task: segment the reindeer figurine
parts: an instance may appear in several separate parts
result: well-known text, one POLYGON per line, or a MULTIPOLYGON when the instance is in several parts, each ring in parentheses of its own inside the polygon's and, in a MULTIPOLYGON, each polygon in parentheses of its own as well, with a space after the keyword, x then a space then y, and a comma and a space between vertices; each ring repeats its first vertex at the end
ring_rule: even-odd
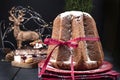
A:
POLYGON ((13 22, 13 31, 14 29, 13 33, 15 38, 17 42, 17 47, 20 49, 22 46, 22 42, 25 41, 32 41, 40 39, 39 38, 39 34, 37 32, 33 31, 24 31, 20 30, 20 26, 21 22, 25 21, 24 20, 23 16, 25 15, 22 10, 19 10, 18 12, 18 16, 16 17, 14 13, 15 11, 15 7, 14 7, 9 11, 10 15, 9 20, 13 22))

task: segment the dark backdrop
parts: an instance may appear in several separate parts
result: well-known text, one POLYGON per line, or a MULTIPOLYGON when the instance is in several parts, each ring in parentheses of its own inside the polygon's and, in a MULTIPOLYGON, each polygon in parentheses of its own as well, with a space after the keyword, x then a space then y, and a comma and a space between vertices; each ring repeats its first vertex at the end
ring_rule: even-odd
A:
POLYGON ((64 0, 1 0, 0 3, 0 19, 7 19, 8 15, 8 10, 9 10, 14 6, 21 6, 26 7, 31 6, 34 10, 42 15, 46 21, 50 22, 51 21, 56 17, 56 15, 62 12, 63 12, 64 0))
MULTIPOLYGON (((119 54, 120 52, 119 47, 120 41, 119 37, 120 31, 120 24, 119 20, 120 16, 120 1, 118 0, 93 0, 93 9, 91 13, 91 14, 94 18, 96 22, 99 34, 100 34, 101 42, 102 40, 103 49, 104 49, 110 52, 110 54, 113 54, 117 60, 118 59, 119 59, 120 54, 119 54)), ((8 11, 12 8, 10 7, 17 6, 21 6, 26 7, 30 6, 37 12, 41 14, 43 18, 46 22, 50 22, 53 21, 54 18, 60 13, 64 11, 63 8, 65 4, 64 0, 1 0, 0 3, 0 21, 3 20, 9 21, 8 20, 8 11)))

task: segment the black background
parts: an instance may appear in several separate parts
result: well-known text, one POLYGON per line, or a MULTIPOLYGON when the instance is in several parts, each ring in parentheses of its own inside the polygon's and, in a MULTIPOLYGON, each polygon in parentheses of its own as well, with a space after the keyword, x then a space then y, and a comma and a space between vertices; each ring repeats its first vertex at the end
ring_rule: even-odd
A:
POLYGON ((65 0, 17 0, 19 1, 13 0, 1 0, 0 3, 0 15, 1 13, 0 19, 7 19, 8 15, 8 11, 14 6, 21 6, 26 7, 31 6, 34 10, 42 15, 44 19, 48 22, 52 21, 59 13, 63 12, 63 7, 65 2, 63 1, 65 0))

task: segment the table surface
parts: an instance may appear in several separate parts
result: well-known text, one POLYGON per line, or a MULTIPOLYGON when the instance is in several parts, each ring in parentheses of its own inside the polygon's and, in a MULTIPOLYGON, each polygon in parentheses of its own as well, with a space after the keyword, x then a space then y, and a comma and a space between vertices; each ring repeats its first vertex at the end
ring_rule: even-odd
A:
MULTIPOLYGON (((19 68, 11 66, 11 64, 12 63, 1 60, 4 59, 4 54, 3 56, 2 52, 0 52, 0 80, 38 80, 38 75, 37 77, 38 73, 38 69, 37 68, 33 69, 29 69, 19 68)), ((107 57, 105 54, 105 60, 110 62, 113 63, 112 57, 111 57, 107 55, 107 57)), ((120 69, 116 66, 112 65, 114 66, 113 69, 118 70, 116 71, 120 72, 120 69)))

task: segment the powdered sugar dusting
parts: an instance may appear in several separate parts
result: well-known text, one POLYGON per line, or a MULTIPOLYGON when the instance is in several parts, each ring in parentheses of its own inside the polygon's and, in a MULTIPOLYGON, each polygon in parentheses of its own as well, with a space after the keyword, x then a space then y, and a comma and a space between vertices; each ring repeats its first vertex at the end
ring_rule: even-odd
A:
POLYGON ((87 16, 92 17, 89 13, 83 12, 83 14, 87 16))
POLYGON ((87 59, 86 63, 90 64, 94 64, 98 62, 96 61, 94 61, 90 60, 88 53, 87 44, 88 43, 84 43, 86 44, 86 53, 87 59))
POLYGON ((50 59, 50 63, 51 62, 55 63, 57 61, 53 59, 50 59))
MULTIPOLYGON (((71 59, 67 60, 69 61, 63 61, 64 64, 71 64, 71 59)), ((51 59, 50 62, 55 63, 58 61, 51 59)), ((76 62, 73 62, 74 66, 76 62)))
POLYGON ((65 12, 60 14, 61 19, 62 18, 67 16, 70 15, 77 17, 83 15, 83 12, 79 11, 67 11, 65 12))

